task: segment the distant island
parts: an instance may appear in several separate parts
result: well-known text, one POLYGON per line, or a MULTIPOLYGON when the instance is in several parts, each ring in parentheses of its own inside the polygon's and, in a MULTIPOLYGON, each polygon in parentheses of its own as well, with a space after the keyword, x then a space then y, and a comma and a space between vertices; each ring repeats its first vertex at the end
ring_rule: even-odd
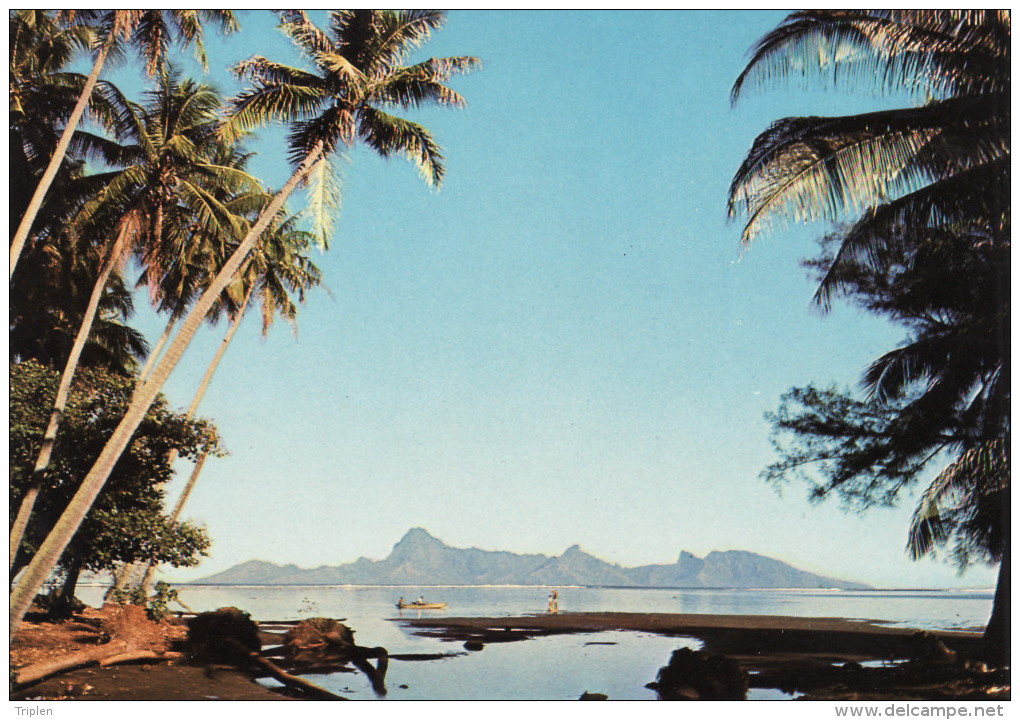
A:
POLYGON ((870 589, 868 585, 825 577, 799 570, 784 562, 746 551, 713 551, 702 559, 683 550, 675 563, 627 568, 598 559, 574 545, 558 556, 456 548, 447 545, 420 527, 408 531, 384 560, 361 559, 349 564, 305 569, 292 564, 280 565, 259 560, 249 561, 191 583, 207 585, 529 585, 667 588, 797 588, 870 589))

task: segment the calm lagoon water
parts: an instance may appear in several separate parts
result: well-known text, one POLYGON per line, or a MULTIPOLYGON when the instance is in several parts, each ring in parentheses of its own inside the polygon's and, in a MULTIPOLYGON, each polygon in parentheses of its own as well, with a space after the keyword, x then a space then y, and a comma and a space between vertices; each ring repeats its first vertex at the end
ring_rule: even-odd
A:
MULTIPOLYGON (((453 657, 428 661, 391 661, 386 678, 388 700, 574 700, 586 691, 604 693, 617 700, 655 699, 654 692, 644 688, 677 647, 699 647, 697 639, 665 637, 637 632, 606 632, 544 637, 518 642, 488 645, 480 652, 466 652, 461 644, 413 635, 398 619, 419 616, 513 616, 545 612, 549 587, 434 587, 214 586, 178 585, 181 600, 198 613, 226 606, 239 606, 259 622, 293 620, 319 616, 340 618, 355 631, 358 644, 385 647, 391 653, 462 653, 453 657), (394 603, 401 596, 411 600, 424 593, 426 600, 449 603, 444 611, 398 611, 394 603)), ((957 630, 982 628, 991 610, 993 590, 893 591, 753 590, 558 588, 560 612, 605 611, 808 616, 874 620, 902 627, 957 630)), ((358 671, 307 676, 309 680, 352 699, 377 699, 366 677, 358 671)), ((82 588, 80 596, 84 602, 99 604, 102 588, 82 588)), ((751 699, 787 698, 777 691, 752 691, 751 699)))

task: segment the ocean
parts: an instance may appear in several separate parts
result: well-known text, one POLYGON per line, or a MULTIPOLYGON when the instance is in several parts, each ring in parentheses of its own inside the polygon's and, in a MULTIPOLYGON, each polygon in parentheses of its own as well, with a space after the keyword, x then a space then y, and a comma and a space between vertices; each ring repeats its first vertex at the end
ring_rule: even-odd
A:
MULTIPOLYGON (((182 602, 198 613, 234 605, 262 624, 321 616, 344 619, 360 645, 385 647, 391 654, 457 653, 452 657, 426 661, 391 661, 386 677, 387 695, 377 697, 365 675, 357 671, 305 676, 314 683, 353 700, 575 700, 585 691, 603 693, 616 700, 655 699, 655 693, 645 687, 678 647, 699 647, 699 640, 623 631, 540 637, 520 642, 486 645, 483 651, 467 652, 460 644, 414 635, 399 619, 421 616, 515 616, 545 612, 550 587, 466 587, 220 586, 176 585, 182 602), (448 603, 444 611, 398 611, 394 604, 402 596, 409 601, 421 595, 428 601, 448 603)), ((601 611, 804 616, 870 620, 901 627, 934 630, 976 630, 982 628, 991 611, 993 590, 746 590, 586 588, 557 587, 560 612, 594 612, 601 611)), ((82 587, 78 596, 88 604, 98 604, 104 588, 82 587)), ((751 690, 750 699, 783 699, 791 697, 777 691, 751 690)))

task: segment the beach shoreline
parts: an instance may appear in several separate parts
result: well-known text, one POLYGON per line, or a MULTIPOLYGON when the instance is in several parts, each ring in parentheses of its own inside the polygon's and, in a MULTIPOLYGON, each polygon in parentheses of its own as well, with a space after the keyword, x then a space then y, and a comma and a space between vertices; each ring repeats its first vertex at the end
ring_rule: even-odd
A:
POLYGON ((795 697, 824 700, 891 699, 1001 699, 1009 697, 1009 670, 991 670, 970 658, 979 657, 983 647, 982 633, 966 631, 928 631, 884 625, 873 621, 818 617, 601 612, 569 612, 511 617, 434 617, 397 620, 412 632, 452 642, 474 643, 476 648, 487 643, 513 642, 546 635, 613 631, 638 632, 699 639, 705 652, 725 656, 737 662, 748 676, 750 688, 776 688, 795 697))
MULTIPOLYGON (((728 615, 604 612, 565 612, 561 613, 494 617, 448 617, 392 618, 409 632, 453 643, 474 643, 479 650, 487 644, 520 641, 548 635, 614 631, 648 633, 701 640, 703 651, 733 659, 748 674, 749 687, 778 688, 794 697, 821 699, 999 699, 1009 698, 1009 670, 989 670, 965 658, 976 657, 981 647, 981 633, 956 631, 926 632, 860 620, 766 615, 728 615)), ((9 699, 174 700, 277 700, 285 697, 255 682, 253 677, 237 668, 203 665, 186 660, 112 667, 84 667, 12 692, 9 699)), ((17 638, 11 649, 12 666, 32 645, 31 635, 43 644, 47 634, 45 624, 37 624, 33 634, 17 638)), ((272 633, 262 632, 264 648, 278 641, 272 633)))

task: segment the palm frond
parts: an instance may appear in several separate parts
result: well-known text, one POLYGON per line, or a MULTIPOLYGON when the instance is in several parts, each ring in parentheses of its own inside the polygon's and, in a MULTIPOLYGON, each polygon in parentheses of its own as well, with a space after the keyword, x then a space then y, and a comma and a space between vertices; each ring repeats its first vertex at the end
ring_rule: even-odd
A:
POLYGON ((144 10, 141 15, 133 34, 133 40, 140 51, 145 62, 145 73, 151 77, 155 76, 167 54, 171 38, 170 31, 161 10, 144 10))
POLYGON ((284 10, 277 12, 281 18, 280 30, 297 45, 300 50, 308 57, 314 61, 321 53, 328 53, 332 49, 329 37, 311 22, 303 10, 284 10))
POLYGON ((1010 180, 1010 163, 1008 158, 1002 158, 936 181, 866 213, 841 237, 839 248, 821 279, 813 301, 826 311, 831 307, 832 298, 847 287, 848 282, 858 277, 862 267, 880 268, 889 254, 910 239, 914 241, 930 236, 937 228, 965 228, 973 217, 987 218, 1001 227, 1008 221, 1009 205, 1003 201, 1009 196, 1010 180))
MULTIPOLYGON (((1010 467, 1008 441, 1003 438, 996 438, 965 451, 936 477, 922 495, 914 511, 908 536, 908 549, 913 559, 919 559, 945 543, 975 509, 986 501, 1009 491, 1010 483, 1010 467)), ((1008 513, 1008 506, 1003 509, 1008 513)))
POLYGON ((373 84, 366 94, 369 102, 394 105, 405 107, 418 107, 425 103, 432 103, 460 107, 466 105, 463 97, 443 84, 455 71, 465 73, 479 66, 480 60, 470 57, 431 59, 423 63, 401 69, 373 84))
POLYGON ((358 126, 358 134, 362 141, 384 158, 394 154, 402 154, 414 163, 424 181, 431 186, 440 186, 444 174, 443 157, 438 146, 427 129, 416 123, 402 119, 373 108, 366 107, 362 110, 361 121, 358 126))
POLYGON ((1001 42, 1003 15, 971 10, 963 13, 883 10, 823 10, 795 12, 757 43, 747 66, 735 82, 731 95, 734 103, 747 82, 754 79, 759 84, 800 74, 806 80, 837 81, 841 79, 873 86, 877 78, 882 87, 897 91, 903 89, 940 95, 950 93, 980 93, 1004 89, 1003 80, 1008 87, 1008 15, 1005 19, 1005 43, 1001 42))
POLYGON ((746 245, 758 235, 790 220, 800 222, 822 218, 833 220, 847 210, 864 210, 911 189, 930 177, 911 162, 937 133, 937 129, 914 122, 913 111, 891 111, 872 115, 837 118, 788 118, 775 123, 757 139, 731 185, 728 210, 732 218, 742 210, 748 217, 741 240, 746 245))
POLYGON ((380 11, 374 14, 374 31, 366 49, 367 54, 373 58, 373 67, 380 73, 391 73, 399 67, 407 53, 425 43, 429 38, 432 31, 440 28, 446 21, 446 12, 435 10, 405 10, 403 11, 380 11))
POLYGON ((308 209, 312 218, 313 235, 320 250, 327 251, 335 220, 341 208, 342 200, 342 176, 330 155, 324 155, 312 168, 306 179, 309 188, 308 199, 308 209))
POLYGON ((313 117, 327 99, 325 92, 318 88, 286 84, 267 84, 241 93, 230 102, 226 117, 221 127, 221 135, 225 141, 234 142, 255 129, 271 121, 292 121, 303 118, 313 117))

